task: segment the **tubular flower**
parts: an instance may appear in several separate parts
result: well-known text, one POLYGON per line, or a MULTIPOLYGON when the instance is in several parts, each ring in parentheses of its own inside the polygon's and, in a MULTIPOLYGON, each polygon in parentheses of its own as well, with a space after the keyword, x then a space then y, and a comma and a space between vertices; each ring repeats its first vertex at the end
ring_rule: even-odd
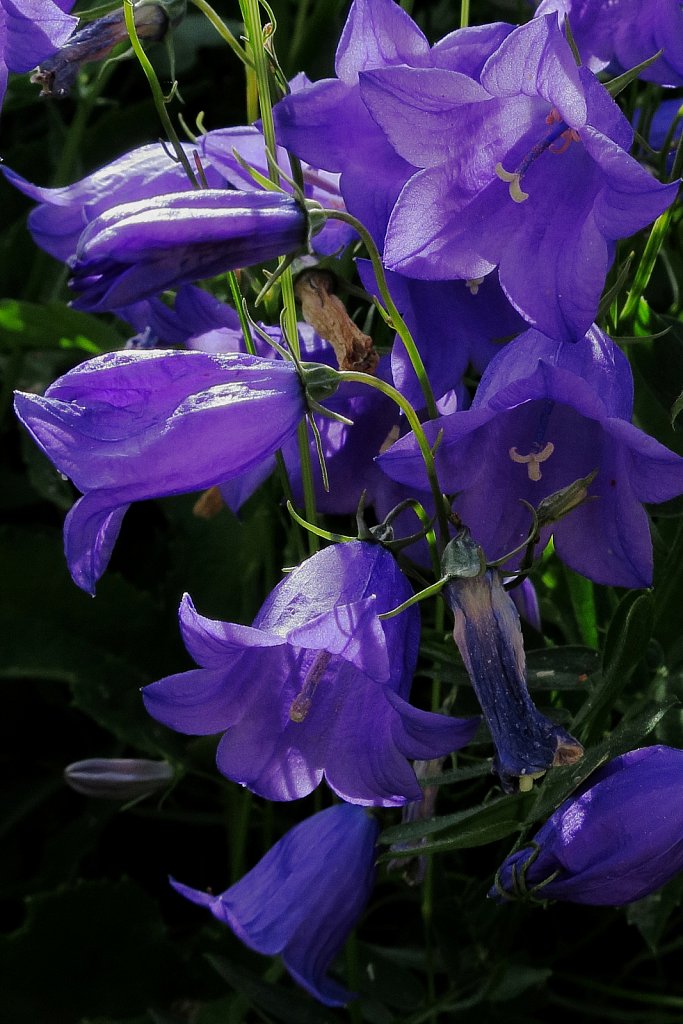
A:
POLYGON ((582 59, 592 71, 596 72, 610 66, 616 71, 628 70, 654 56, 660 50, 664 51, 654 64, 642 71, 639 77, 666 86, 683 86, 683 11, 679 0, 610 0, 609 4, 600 0, 543 0, 538 7, 537 17, 556 12, 559 19, 569 18, 572 32, 582 59))
POLYGON ((455 616, 454 637, 491 732, 496 750, 494 766, 506 791, 530 786, 524 779, 532 780, 552 766, 571 764, 582 756, 583 748, 566 730, 553 723, 537 709, 528 692, 525 667, 525 658, 519 617, 512 599, 503 587, 500 573, 488 569, 478 577, 457 579, 446 586, 444 596, 455 616))
POLYGON ((217 920, 228 926, 246 946, 264 955, 281 955, 289 974, 316 999, 328 1006, 342 1006, 355 996, 328 976, 327 972, 363 912, 374 884, 375 845, 379 829, 377 824, 363 809, 347 804, 339 804, 318 813, 293 828, 238 882, 216 897, 170 879, 177 892, 198 905, 208 908, 217 920))
POLYGON ((619 906, 639 899, 657 890, 683 869, 683 810, 682 793, 683 751, 665 746, 653 746, 634 750, 616 758, 595 772, 574 795, 561 804, 533 838, 532 844, 510 855, 501 866, 489 897, 497 901, 529 898, 565 900, 583 904, 619 906))
POLYGON ((405 601, 413 592, 391 554, 379 544, 356 541, 323 549, 285 577, 266 600, 251 627, 212 621, 198 615, 187 596, 180 607, 180 624, 185 644, 200 668, 159 680, 142 691, 150 715, 175 730, 197 736, 224 732, 217 751, 217 766, 223 774, 269 800, 292 800, 308 795, 325 776, 330 787, 347 802, 366 805, 395 806, 421 797, 421 791, 408 759, 429 759, 465 746, 476 730, 478 720, 459 720, 418 710, 407 703, 417 655, 420 617, 415 607, 383 622, 377 616, 405 601))
POLYGON ((70 262, 73 274, 70 284, 79 295, 73 305, 77 308, 90 311, 112 310, 154 295, 166 289, 305 249, 311 229, 307 212, 294 198, 270 192, 247 192, 207 189, 202 191, 173 193, 113 207, 93 220, 81 235, 75 258, 70 262))
MULTIPOLYGON (((65 552, 73 579, 90 593, 106 568, 125 512, 132 501, 199 490, 218 484, 252 468, 282 446, 306 413, 305 389, 293 364, 239 354, 214 355, 198 352, 131 351, 104 355, 83 363, 48 387, 45 397, 17 392, 15 406, 19 419, 59 471, 69 477, 83 494, 68 514, 65 525, 65 552)), ((332 385, 317 392, 321 398, 332 385)))
MULTIPOLYGON (((558 555, 576 571, 599 583, 628 587, 648 587, 652 577, 652 545, 644 503, 664 502, 683 492, 683 460, 631 424, 633 384, 628 361, 615 344, 594 326, 581 341, 571 345, 553 341, 532 329, 508 344, 488 366, 470 409, 425 424, 425 433, 432 444, 441 436, 435 462, 445 491, 456 494, 454 507, 490 560, 500 558, 524 542, 532 526, 524 500, 537 509, 543 500, 597 471, 583 502, 558 521, 543 527, 539 537, 544 545, 552 533, 558 555)), ((424 489, 425 475, 414 438, 409 434, 378 459, 382 470, 399 482, 424 489)))
POLYGON ((388 67, 360 74, 364 103, 400 157, 419 168, 403 187, 392 212, 386 234, 383 259, 389 268, 426 281, 452 278, 479 280, 498 267, 499 282, 510 301, 527 321, 554 338, 573 342, 584 335, 595 317, 606 274, 614 257, 615 241, 644 228, 673 202, 679 184, 660 185, 628 152, 634 132, 612 98, 587 68, 577 66, 553 14, 526 23, 509 34, 484 64, 479 80, 444 68, 388 67))

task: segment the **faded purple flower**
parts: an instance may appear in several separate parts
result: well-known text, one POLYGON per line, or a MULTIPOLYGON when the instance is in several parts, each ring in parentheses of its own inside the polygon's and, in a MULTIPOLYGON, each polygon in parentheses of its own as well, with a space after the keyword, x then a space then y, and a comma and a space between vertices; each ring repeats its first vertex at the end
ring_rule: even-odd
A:
POLYGON ((389 268, 418 279, 482 279, 497 267, 505 294, 525 319, 556 339, 572 341, 582 337, 594 319, 617 239, 630 235, 651 222, 674 200, 678 184, 660 185, 629 153, 633 130, 608 93, 587 68, 578 68, 554 15, 536 19, 510 33, 484 65, 479 82, 449 69, 393 67, 363 72, 360 77, 363 101, 399 156, 421 168, 405 184, 393 210, 386 233, 384 259, 389 268))
MULTIPOLYGON (((445 492, 455 494, 454 508, 491 560, 502 557, 523 542, 531 529, 531 518, 521 499, 537 508, 542 500, 596 471, 588 499, 559 521, 541 531, 541 545, 553 534, 556 552, 571 568, 596 582, 627 587, 648 587, 652 577, 652 549, 648 520, 643 504, 662 502, 683 493, 683 460, 631 424, 633 380, 626 357, 608 337, 594 327, 577 344, 563 344, 531 330, 507 345, 489 365, 470 408, 424 425, 431 444, 441 435, 435 461, 445 492)), ((386 474, 406 485, 425 488, 424 467, 413 437, 408 434, 378 460, 386 474)), ((505 564, 512 570, 518 558, 505 564)))
POLYGON ((78 18, 71 16, 67 13, 73 5, 73 0, 62 0, 58 3, 51 0, 0 0, 0 104, 5 93, 8 72, 23 73, 30 71, 42 60, 57 50, 71 34, 78 23, 78 18))
POLYGON ((375 846, 379 829, 377 824, 363 809, 347 804, 339 804, 318 813, 293 828, 238 882, 217 896, 192 888, 170 879, 177 892, 198 905, 208 908, 218 921, 228 926, 249 948, 266 955, 281 955, 289 974, 316 999, 328 1006, 343 1006, 355 995, 328 976, 328 971, 363 912, 373 887, 375 874, 375 846))
POLYGON ((574 795, 561 804, 533 838, 533 848, 525 847, 508 857, 498 872, 496 886, 490 890, 489 897, 497 901, 530 898, 566 900, 582 904, 618 906, 637 900, 657 890, 683 869, 683 751, 665 746, 652 746, 638 749, 617 757, 592 775, 574 795))
POLYGON ((80 295, 72 304, 77 308, 90 311, 112 310, 157 294, 166 289, 305 249, 311 228, 306 210, 294 198, 271 192, 244 192, 217 190, 201 190, 194 192, 173 193, 112 208, 93 220, 81 235, 75 258, 71 261, 72 275, 70 285, 80 295))
POLYGON ((660 50, 664 51, 656 62, 640 74, 641 78, 666 86, 683 86, 683 9, 679 0, 559 0, 543 0, 538 7, 537 18, 557 11, 559 21, 569 17, 572 32, 582 59, 592 71, 597 72, 609 66, 616 72, 628 70, 655 55, 660 50))
POLYGON ((267 599, 250 627, 200 617, 187 596, 180 607, 180 622, 185 644, 200 668, 165 678, 142 690, 149 714, 174 730, 194 735, 224 733, 217 750, 217 766, 223 774, 269 800, 292 800, 308 795, 325 777, 330 787, 347 802, 390 807, 420 798, 421 792, 408 759, 429 759, 465 746, 476 730, 477 720, 458 720, 420 710, 407 703, 417 656, 420 617, 415 607, 384 622, 377 617, 406 600, 413 592, 391 554, 379 544, 356 541, 323 549, 285 577, 267 599))
MULTIPOLYGON (((494 766, 506 792, 530 787, 534 778, 544 774, 552 766, 572 764, 583 755, 583 747, 566 730, 551 721, 536 708, 527 688, 525 656, 519 617, 511 596, 504 590, 500 572, 488 570, 475 576, 453 579, 442 592, 455 618, 453 637, 462 657, 492 736, 496 751, 494 766)), ((451 543, 473 548, 470 538, 462 537, 451 543)))
POLYGON ((296 429, 306 412, 305 389, 293 364, 244 355, 209 355, 201 352, 137 351, 103 355, 82 364, 50 385, 44 397, 17 392, 15 406, 18 417, 60 472, 71 478, 83 495, 68 514, 65 525, 65 550, 72 577, 79 586, 91 593, 107 565, 125 512, 132 501, 204 489, 246 471, 277 450, 296 429))

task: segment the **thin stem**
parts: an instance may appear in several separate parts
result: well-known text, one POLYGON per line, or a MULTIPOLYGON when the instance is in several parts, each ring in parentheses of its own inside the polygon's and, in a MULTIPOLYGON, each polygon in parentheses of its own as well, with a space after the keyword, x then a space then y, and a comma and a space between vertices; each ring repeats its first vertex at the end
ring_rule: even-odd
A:
POLYGON ((460 27, 464 28, 468 27, 469 23, 469 11, 470 5, 469 0, 461 0, 461 8, 460 27))
POLYGON ((363 224, 350 214, 340 211, 324 210, 324 215, 329 219, 337 219, 349 224, 354 228, 363 241, 372 262, 379 290, 394 328, 398 334, 406 350, 421 387, 424 396, 429 418, 434 419, 438 417, 438 412, 430 383, 421 357, 408 328, 394 303, 389 290, 380 255, 372 237, 363 224))
POLYGON ((217 13, 206 0, 191 0, 192 3, 203 13, 220 36, 227 43, 238 58, 246 67, 253 68, 253 63, 246 51, 225 24, 217 13))
POLYGON ((168 138, 190 182, 194 188, 199 188, 199 184, 185 152, 171 121, 166 108, 166 100, 162 89, 153 67, 146 55, 138 37, 135 21, 133 0, 124 0, 124 14, 126 26, 134 52, 149 83, 156 109, 168 138))
POLYGON ((370 375, 355 371, 338 371, 339 380, 365 384, 380 391, 393 400, 403 411, 414 434, 424 461, 431 492, 434 499, 439 530, 443 544, 447 543, 449 534, 448 521, 442 490, 439 483, 432 451, 421 424, 413 407, 408 401, 397 389, 381 380, 370 375))
POLYGON ((246 350, 250 355, 256 355, 256 351, 251 332, 249 321, 246 315, 243 303, 243 299, 235 271, 228 271, 227 276, 231 294, 239 319, 244 338, 246 350))

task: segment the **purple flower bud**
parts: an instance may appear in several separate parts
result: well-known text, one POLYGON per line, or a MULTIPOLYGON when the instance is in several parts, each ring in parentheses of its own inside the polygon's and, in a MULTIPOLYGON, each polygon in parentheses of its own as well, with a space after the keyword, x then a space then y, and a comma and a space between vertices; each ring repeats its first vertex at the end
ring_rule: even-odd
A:
POLYGON ((164 290, 234 269, 259 263, 306 248, 310 228, 307 213, 296 199, 271 192, 247 192, 207 189, 202 191, 173 193, 112 208, 91 222, 80 238, 76 256, 71 263, 73 274, 70 284, 80 295, 73 304, 77 308, 90 311, 112 310, 154 295, 164 290))
POLYGON ((220 772, 270 800, 291 800, 307 796, 325 777, 331 789, 348 802, 366 805, 397 806, 423 795, 408 759, 425 760, 447 754, 467 744, 477 729, 478 719, 459 720, 417 709, 407 703, 416 662, 419 637, 419 615, 416 606, 386 621, 377 616, 404 602, 413 592, 389 551, 378 544, 356 541, 323 549, 285 577, 268 597, 251 627, 209 620, 198 614, 187 596, 179 609, 184 643, 200 668, 162 679, 142 691, 150 715, 176 731, 193 735, 224 733, 216 754, 220 772))
POLYGON ((487 570, 484 574, 453 580, 444 588, 444 596, 455 616, 454 637, 481 706, 496 748, 495 767, 505 791, 530 788, 531 781, 552 766, 572 764, 583 755, 583 748, 566 730, 552 722, 535 707, 527 688, 524 650, 518 613, 510 595, 504 590, 500 574, 494 570, 487 570))
POLYGON ((499 902, 519 898, 557 899, 592 905, 622 905, 644 897, 662 886, 683 868, 683 786, 683 751, 665 746, 653 746, 635 750, 618 757, 596 771, 577 793, 562 803, 534 837, 532 844, 510 855, 501 866, 489 897, 499 902))
POLYGON ((175 776, 172 766, 166 762, 142 759, 94 758, 72 763, 64 769, 64 780, 70 788, 83 795, 99 799, 127 801, 144 797, 168 786, 175 776))
POLYGON ((236 884, 216 897, 170 879, 174 889, 193 902, 205 907, 251 949, 269 956, 281 955, 289 974, 315 998, 329 1006, 345 1005, 354 995, 329 977, 327 972, 364 909, 374 884, 374 860, 379 825, 360 808, 340 803, 307 819, 292 829, 236 884))
POLYGON ((305 389, 294 364, 238 354, 166 351, 130 351, 104 355, 83 363, 50 385, 44 397, 17 392, 15 403, 16 414, 59 471, 70 478, 84 495, 71 509, 65 524, 65 553, 74 582, 91 593, 108 562, 125 512, 132 501, 200 490, 228 480, 256 466, 282 446, 306 413, 305 389))

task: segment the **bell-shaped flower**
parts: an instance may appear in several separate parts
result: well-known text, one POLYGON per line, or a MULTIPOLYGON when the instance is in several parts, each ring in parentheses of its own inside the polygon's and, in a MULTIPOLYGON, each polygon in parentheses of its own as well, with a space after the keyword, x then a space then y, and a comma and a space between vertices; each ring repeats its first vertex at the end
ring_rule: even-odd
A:
POLYGON ((23 73, 30 71, 42 60, 57 50, 70 36, 78 24, 78 18, 67 14, 73 5, 74 0, 0 0, 0 104, 4 96, 7 82, 8 72, 23 73))
MULTIPOLYGON (((537 709, 528 691, 523 643, 519 615, 511 596, 504 590, 501 573, 490 568, 474 576, 452 579, 444 589, 443 594, 454 615, 454 638, 481 706, 496 749, 494 767, 506 792, 530 787, 534 778, 541 776, 551 767, 573 763, 583 755, 583 748, 566 730, 551 721, 537 709)), ((469 537, 459 537, 453 543, 475 548, 469 537)))
POLYGON ((533 20, 510 33, 484 64, 479 81, 446 68, 387 67, 360 73, 361 90, 365 105, 399 156, 419 168, 404 186, 392 212, 386 234, 383 259, 389 268, 424 280, 481 279, 498 267, 500 284, 511 302, 527 321, 554 338, 571 341, 583 336, 595 318, 607 272, 614 257, 615 242, 645 227, 675 200, 678 184, 660 185, 628 152, 634 136, 630 125, 607 91, 587 68, 577 66, 554 14, 533 20))
POLYGON ((581 904, 619 906, 649 895, 674 877, 683 867, 683 750, 664 746, 652 746, 634 750, 616 758, 593 773, 577 792, 560 805, 532 839, 531 844, 510 855, 501 866, 489 897, 499 902, 516 899, 565 900, 581 904))
POLYGON ((265 955, 280 955, 291 977, 315 998, 329 1006, 342 1006, 355 995, 330 977, 328 971, 363 912, 372 891, 375 875, 375 846, 379 830, 377 823, 362 809, 348 804, 339 804, 317 813, 294 827, 239 881, 221 894, 215 895, 191 888, 172 879, 171 883, 177 892, 198 905, 208 908, 217 920, 228 926, 247 947, 265 955))
MULTIPOLYGON (((185 171, 161 143, 154 143, 131 150, 71 185, 55 188, 35 186, 2 163, 0 169, 6 180, 24 194, 40 204, 29 213, 28 226, 35 243, 57 259, 65 261, 75 256, 79 238, 86 226, 97 217, 113 207, 132 202, 152 199, 165 194, 192 190, 185 171)), ((204 159, 202 165, 208 187, 218 189, 225 186, 225 178, 204 159)), ((185 143, 182 148, 190 161, 195 147, 185 143)))
MULTIPOLYGON (((91 593, 107 565, 125 512, 132 501, 205 489, 251 469, 278 449, 296 429, 307 410, 305 389, 294 364, 238 354, 214 355, 199 352, 136 351, 105 354, 80 365, 50 385, 44 397, 17 392, 15 406, 19 419, 59 471, 70 478, 83 495, 70 510, 65 523, 65 551, 71 574, 79 586, 91 593)), ((315 392, 321 398, 335 387, 331 382, 315 392)))
POLYGON ((416 709, 407 702, 416 662, 419 637, 419 615, 415 606, 385 621, 378 616, 409 599, 413 591, 388 550, 378 544, 355 541, 323 549, 285 577, 269 596, 250 627, 209 620, 197 614, 188 596, 180 606, 180 624, 186 647, 200 668, 162 679, 143 689, 144 702, 152 717, 177 731, 194 735, 224 733, 217 749, 217 766, 223 774, 269 800, 291 800, 306 796, 325 778, 330 787, 347 802, 368 805, 394 806, 420 798, 421 791, 408 759, 424 760, 452 752, 469 742, 476 730, 477 720, 460 720, 416 709))
POLYGON ((628 70, 649 59, 662 50, 663 52, 655 62, 640 73, 639 78, 666 86, 683 86, 683 11, 679 0, 614 0, 606 4, 603 0, 542 0, 537 11, 537 17, 556 12, 560 21, 569 18, 572 33, 582 60, 592 71, 597 72, 608 67, 616 73, 628 70))
POLYGON ((295 198, 271 192, 247 192, 207 189, 168 194, 111 208, 91 222, 80 237, 75 258, 70 263, 72 271, 71 286, 79 295, 73 304, 77 308, 90 311, 112 310, 157 294, 162 291, 230 270, 261 263, 279 256, 305 250, 312 229, 306 209, 295 198))
MULTIPOLYGON (((506 346, 487 367, 469 411, 455 412, 423 426, 432 445, 440 438, 435 460, 444 492, 455 494, 454 508, 492 561, 505 555, 522 544, 531 531, 531 517, 522 500, 536 508, 545 499, 597 471, 585 500, 558 521, 541 529, 541 545, 553 534, 557 554, 574 570, 599 583, 628 587, 648 587, 652 578, 652 550, 648 519, 642 503, 660 503, 683 493, 683 459, 631 424, 633 379, 626 357, 608 337, 595 327, 577 344, 558 343, 532 329, 506 346)), ((426 488, 423 464, 413 436, 409 434, 378 459, 383 470, 394 479, 418 489, 426 488)), ((511 570, 520 560, 505 563, 511 570)))

